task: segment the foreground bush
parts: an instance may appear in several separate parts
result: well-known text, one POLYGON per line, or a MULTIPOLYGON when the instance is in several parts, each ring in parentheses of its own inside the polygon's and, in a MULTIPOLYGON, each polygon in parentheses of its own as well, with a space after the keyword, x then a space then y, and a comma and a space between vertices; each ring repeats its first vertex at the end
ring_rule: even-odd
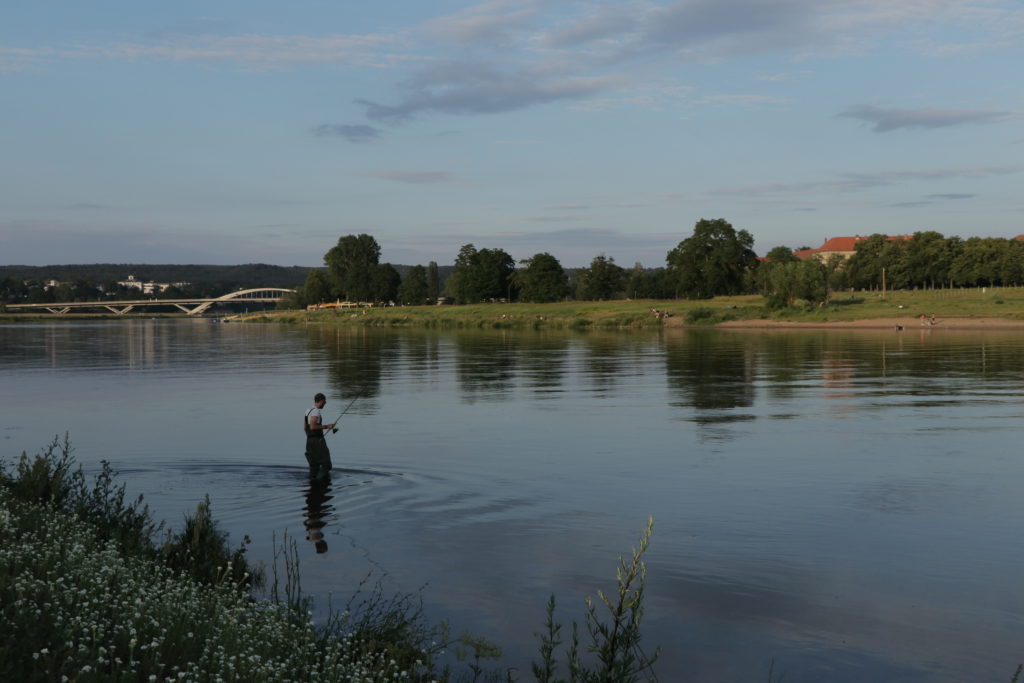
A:
MULTIPOLYGON (((23 454, 12 474, 0 463, 0 669, 0 681, 136 681, 426 681, 430 680, 515 681, 512 672, 484 668, 480 661, 501 658, 501 648, 467 632, 451 640, 447 624, 429 625, 415 595, 384 596, 379 583, 365 596, 358 590, 343 612, 334 612, 323 626, 312 623, 311 599, 302 595, 295 544, 287 541, 275 557, 270 601, 253 599, 254 580, 244 560, 244 546, 233 552, 209 512, 209 499, 204 500, 179 534, 166 533, 162 543, 155 540, 163 531, 139 500, 126 503, 124 486, 116 487, 106 462, 90 488, 73 460, 67 438, 55 441, 33 460, 23 454), (443 656, 449 647, 465 670, 458 676, 443 656), (284 560, 283 588, 278 576, 278 560, 284 560)), ((565 655, 570 682, 624 683, 654 678, 653 661, 639 647, 645 569, 641 560, 651 534, 651 521, 629 563, 620 559, 616 595, 597 594, 607 611, 607 623, 589 599, 584 622, 590 643, 581 648, 576 622, 565 655)), ((553 622, 554 597, 550 600, 546 633, 540 637, 542 663, 532 667, 538 681, 555 683, 561 626, 553 622)))
POLYGON ((384 657, 354 646, 345 638, 322 639, 306 614, 299 616, 281 604, 253 602, 243 586, 228 578, 214 585, 202 584, 159 564, 123 554, 114 541, 100 539, 92 526, 49 507, 15 501, 9 491, 0 490, 0 632, 6 635, 0 643, 0 680, 19 681, 80 680, 370 681, 418 678, 417 672, 401 671, 384 657))

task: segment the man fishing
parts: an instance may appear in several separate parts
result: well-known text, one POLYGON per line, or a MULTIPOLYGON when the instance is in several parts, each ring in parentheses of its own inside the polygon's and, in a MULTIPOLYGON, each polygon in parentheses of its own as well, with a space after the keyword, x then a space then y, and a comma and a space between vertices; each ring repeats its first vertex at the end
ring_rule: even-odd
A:
POLYGON ((322 410, 327 402, 324 394, 318 392, 314 398, 314 407, 305 412, 304 425, 306 436, 305 456, 309 466, 310 479, 317 481, 322 481, 327 479, 332 466, 329 450, 326 443, 325 432, 334 428, 335 424, 323 424, 322 410))

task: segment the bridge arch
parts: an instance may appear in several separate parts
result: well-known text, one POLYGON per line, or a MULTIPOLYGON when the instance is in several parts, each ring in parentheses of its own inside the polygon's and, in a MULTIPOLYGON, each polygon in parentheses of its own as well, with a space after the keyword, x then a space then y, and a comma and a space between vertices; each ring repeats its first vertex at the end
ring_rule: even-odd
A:
POLYGON ((205 311, 215 304, 229 302, 233 300, 248 301, 280 301, 284 295, 296 291, 291 289, 277 288, 253 288, 251 289, 239 290, 204 302, 190 310, 181 305, 177 306, 189 315, 197 315, 205 311))

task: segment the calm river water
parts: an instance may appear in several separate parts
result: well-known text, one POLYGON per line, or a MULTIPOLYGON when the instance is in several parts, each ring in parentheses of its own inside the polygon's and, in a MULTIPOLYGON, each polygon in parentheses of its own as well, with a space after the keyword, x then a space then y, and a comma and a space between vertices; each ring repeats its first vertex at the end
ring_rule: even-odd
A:
POLYGON ((773 332, 698 330, 657 334, 453 333, 211 324, 208 320, 136 320, 0 325, 0 455, 10 460, 68 432, 79 460, 91 468, 108 458, 130 488, 173 526, 208 493, 216 516, 236 541, 249 534, 255 560, 270 560, 274 535, 298 539, 304 590, 342 603, 369 572, 390 591, 422 591, 427 612, 504 645, 505 663, 527 676, 548 594, 556 594, 562 621, 582 620, 584 596, 614 589, 616 559, 635 545, 649 515, 656 519, 648 566, 645 649, 661 645, 660 681, 765 681, 770 666, 787 681, 1007 681, 1024 655, 1024 454, 1024 334, 1008 332, 968 333, 950 330, 773 332), (311 496, 304 475, 302 417, 316 391, 327 393, 329 420, 362 391, 330 442, 337 471, 327 497, 311 496), (318 554, 307 529, 322 532, 328 551, 318 554))

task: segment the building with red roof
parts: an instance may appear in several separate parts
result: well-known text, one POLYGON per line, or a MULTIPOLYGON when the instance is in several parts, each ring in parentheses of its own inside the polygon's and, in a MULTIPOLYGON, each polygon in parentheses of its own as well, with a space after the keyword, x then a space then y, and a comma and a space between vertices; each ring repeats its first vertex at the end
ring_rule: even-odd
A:
MULTIPOLYGON (((837 254, 846 260, 853 256, 856 250, 856 245, 860 242, 866 240, 869 236, 856 236, 828 238, 821 247, 814 249, 807 249, 794 251, 795 256, 803 260, 813 257, 817 258, 824 262, 828 261, 832 255, 837 254)), ((898 235, 894 236, 887 236, 887 240, 891 241, 912 239, 912 235, 898 235)))

